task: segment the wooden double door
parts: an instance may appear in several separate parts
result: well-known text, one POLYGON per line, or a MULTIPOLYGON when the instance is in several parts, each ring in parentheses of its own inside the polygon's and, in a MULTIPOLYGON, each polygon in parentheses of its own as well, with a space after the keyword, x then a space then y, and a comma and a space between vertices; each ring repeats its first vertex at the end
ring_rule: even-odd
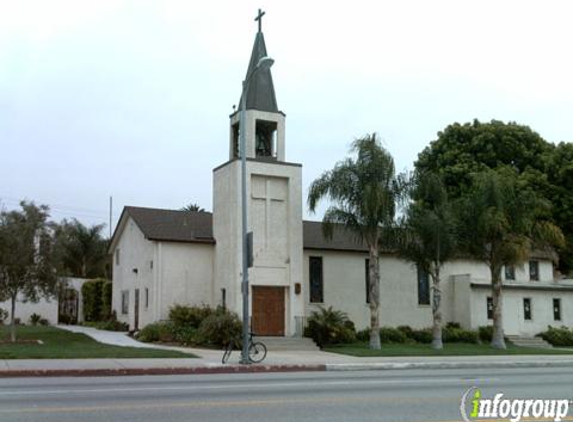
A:
POLYGON ((256 335, 271 336, 285 336, 285 288, 272 286, 253 286, 252 291, 252 330, 256 335))

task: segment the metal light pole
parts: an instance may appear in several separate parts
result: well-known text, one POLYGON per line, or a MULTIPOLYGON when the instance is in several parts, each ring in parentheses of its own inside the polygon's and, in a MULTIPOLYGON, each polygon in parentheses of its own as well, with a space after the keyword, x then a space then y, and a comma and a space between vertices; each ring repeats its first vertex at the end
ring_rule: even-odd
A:
POLYGON ((240 134, 241 177, 241 199, 242 221, 242 291, 243 299, 242 352, 240 364, 250 364, 248 352, 249 346, 249 293, 247 235, 248 230, 247 225, 247 192, 246 169, 246 141, 245 134, 246 96, 251 79, 258 71, 270 68, 275 61, 271 58, 267 56, 260 58, 256 66, 246 78, 243 84, 243 88, 241 97, 239 130, 240 134))

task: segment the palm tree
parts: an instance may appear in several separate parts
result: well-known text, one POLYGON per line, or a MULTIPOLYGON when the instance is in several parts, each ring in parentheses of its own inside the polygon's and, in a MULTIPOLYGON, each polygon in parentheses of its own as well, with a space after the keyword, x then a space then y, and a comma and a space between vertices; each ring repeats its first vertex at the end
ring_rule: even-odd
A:
POLYGON ((75 277, 90 278, 104 277, 106 274, 105 268, 107 256, 107 241, 102 236, 102 231, 105 226, 104 224, 95 225, 87 227, 77 220, 73 218, 71 221, 63 220, 61 224, 56 227, 56 231, 61 259, 61 264, 65 272, 75 277))
POLYGON ((432 332, 433 336, 432 345, 433 349, 443 349, 440 274, 442 266, 454 255, 456 248, 456 228, 455 219, 448 198, 446 190, 439 176, 430 173, 416 175, 411 195, 414 202, 410 204, 403 219, 401 234, 398 241, 398 252, 401 257, 417 264, 419 270, 429 274, 432 281, 432 332))
POLYGON ((331 238, 334 224, 341 224, 369 247, 369 289, 371 322, 370 327, 370 349, 380 349, 379 320, 380 283, 379 270, 379 253, 383 230, 392 228, 398 199, 402 191, 400 181, 396 178, 393 157, 382 147, 376 135, 372 134, 356 140, 352 144, 351 151, 357 153, 356 159, 348 158, 337 163, 333 169, 325 172, 311 184, 308 196, 309 211, 314 212, 319 201, 325 197, 334 203, 326 211, 323 218, 324 235, 331 238))
POLYGON ((563 245, 564 239, 561 230, 546 219, 550 205, 529 190, 519 189, 515 173, 510 170, 495 171, 489 170, 474 176, 473 184, 469 193, 460 200, 459 213, 459 232, 462 249, 472 257, 487 264, 490 271, 492 286, 493 316, 493 328, 492 347, 506 349, 503 330, 502 293, 501 272, 504 266, 520 264, 528 258, 533 248, 563 245))
POLYGON ((180 209, 181 211, 200 212, 206 212, 206 210, 202 207, 200 206, 196 203, 191 203, 185 206, 180 209))

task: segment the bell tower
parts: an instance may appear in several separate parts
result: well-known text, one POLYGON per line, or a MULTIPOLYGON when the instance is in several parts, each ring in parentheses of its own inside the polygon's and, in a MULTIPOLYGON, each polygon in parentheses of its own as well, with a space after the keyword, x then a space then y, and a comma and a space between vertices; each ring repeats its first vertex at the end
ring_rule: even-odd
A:
POLYGON ((230 143, 229 160, 239 158, 240 126, 240 116, 241 106, 244 102, 246 112, 245 121, 246 158, 260 158, 279 161, 285 161, 285 114, 278 109, 274 86, 270 68, 259 66, 261 59, 268 57, 264 37, 261 28, 261 24, 263 12, 259 12, 257 19, 259 23, 259 30, 256 35, 247 72, 244 80, 246 85, 245 98, 241 95, 239 102, 239 109, 230 116, 230 143))
POLYGON ((228 308, 242 316, 242 294, 241 289, 242 265, 241 158, 240 154, 241 130, 244 130, 246 165, 247 207, 247 228, 253 235, 253 264, 249 271, 249 310, 251 330, 260 335, 288 336, 301 334, 304 306, 302 288, 302 258, 303 254, 302 231, 302 164, 286 162, 285 139, 285 115, 278 107, 270 66, 261 23, 264 12, 259 11, 257 18, 258 26, 238 108, 230 117, 229 160, 213 170, 213 234, 216 241, 213 298, 214 305, 222 304, 224 298, 228 308), (245 114, 241 122, 242 106, 245 114))

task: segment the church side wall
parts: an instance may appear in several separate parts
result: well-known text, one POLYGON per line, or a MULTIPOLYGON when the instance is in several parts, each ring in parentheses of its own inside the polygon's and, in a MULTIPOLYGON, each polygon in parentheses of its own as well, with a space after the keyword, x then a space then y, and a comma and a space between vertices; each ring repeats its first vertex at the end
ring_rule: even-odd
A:
POLYGON ((113 277, 112 308, 116 313, 119 321, 127 322, 133 330, 135 322, 135 290, 139 289, 139 328, 140 328, 157 319, 152 305, 155 296, 154 285, 154 268, 157 264, 154 260, 156 243, 146 239, 143 233, 131 218, 127 217, 124 229, 116 247, 113 252, 113 277), (122 292, 126 292, 128 299, 128 312, 124 314, 122 306, 122 292), (117 260, 117 249, 119 249, 119 264, 117 260), (149 295, 146 299, 146 288, 149 295))
MULTIPOLYGON (((370 311, 366 299, 365 261, 368 257, 368 253, 352 252, 342 252, 319 250, 305 250, 303 271, 306 312, 307 318, 319 305, 327 307, 332 305, 334 309, 345 311, 355 324, 357 329, 367 328, 370 323, 370 311), (323 263, 324 304, 310 304, 309 267, 309 259, 311 257, 322 257, 323 263)), ((420 328, 429 326, 431 321, 431 311, 429 305, 418 305, 417 286, 417 273, 415 267, 392 256, 382 256, 380 260, 380 273, 381 277, 380 294, 380 317, 381 325, 395 326, 400 325, 407 325, 420 328)))
POLYGON ((213 284, 214 245, 209 244, 191 243, 161 242, 162 256, 159 276, 161 287, 161 298, 159 319, 167 319, 170 307, 176 304, 187 305, 212 305, 211 301, 213 284))
MULTIPOLYGON (((366 253, 306 249, 303 263, 305 314, 307 318, 319 306, 330 307, 347 313, 358 329, 366 328, 370 325, 369 309, 366 298, 365 260, 369 257, 366 253), (323 303, 310 303, 309 257, 322 257, 323 273, 323 303)), ((482 325, 488 325, 486 299, 491 294, 489 268, 484 263, 468 260, 457 260, 444 265, 441 276, 443 323, 456 322, 467 328, 475 329, 482 325), (478 282, 487 286, 479 289, 473 288, 469 284, 478 282)), ((418 281, 416 266, 390 255, 380 257, 380 324, 389 326, 408 325, 414 328, 430 327, 432 323, 431 306, 418 304, 418 281)), ((504 326, 509 334, 535 334, 546 329, 548 324, 556 325, 573 324, 573 292, 514 290, 506 289, 504 293, 505 317, 504 326), (562 322, 553 322, 552 303, 553 298, 561 298, 562 308, 562 322), (531 298, 533 311, 533 321, 525 321, 523 317, 523 297, 531 298)), ((519 286, 540 286, 552 284, 552 263, 547 260, 539 260, 540 281, 530 281, 528 263, 516 267, 516 280, 503 283, 519 286)))

